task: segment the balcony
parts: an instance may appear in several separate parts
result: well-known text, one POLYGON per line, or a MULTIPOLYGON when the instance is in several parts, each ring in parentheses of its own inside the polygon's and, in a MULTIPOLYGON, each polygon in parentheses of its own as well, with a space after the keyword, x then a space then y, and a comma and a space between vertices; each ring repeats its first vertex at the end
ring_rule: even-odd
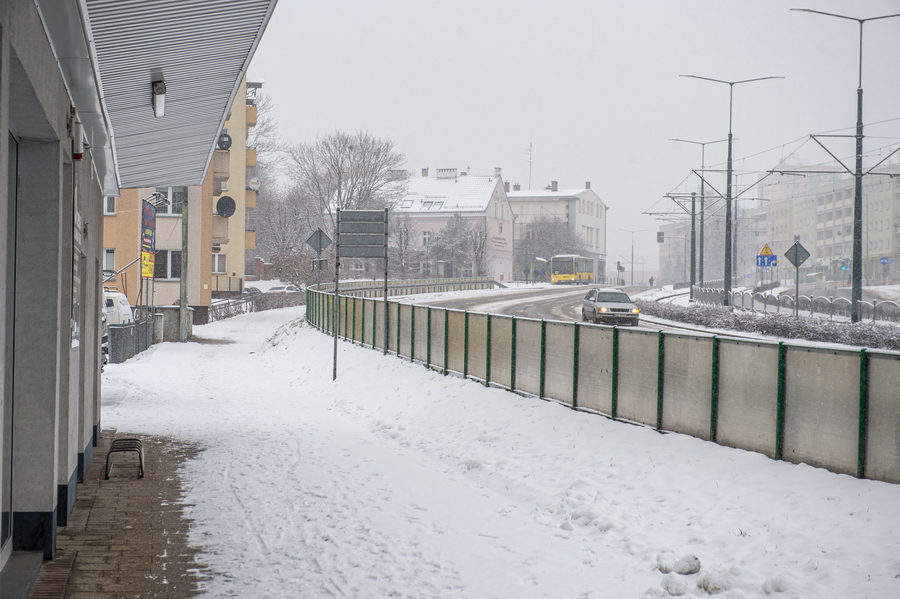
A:
POLYGON ((213 215, 212 220, 212 245, 219 245, 226 244, 229 242, 228 219, 218 215, 213 215))

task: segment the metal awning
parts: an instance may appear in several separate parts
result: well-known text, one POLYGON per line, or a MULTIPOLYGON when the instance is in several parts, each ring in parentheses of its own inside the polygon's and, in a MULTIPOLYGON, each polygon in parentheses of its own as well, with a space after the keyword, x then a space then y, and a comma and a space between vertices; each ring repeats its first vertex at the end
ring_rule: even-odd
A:
POLYGON ((166 185, 200 185, 213 155, 215 144, 237 90, 278 0, 36 0, 73 102, 83 126, 105 194, 117 196, 119 187, 150 187, 166 185), (154 116, 151 83, 160 80, 166 83, 165 116, 154 116))

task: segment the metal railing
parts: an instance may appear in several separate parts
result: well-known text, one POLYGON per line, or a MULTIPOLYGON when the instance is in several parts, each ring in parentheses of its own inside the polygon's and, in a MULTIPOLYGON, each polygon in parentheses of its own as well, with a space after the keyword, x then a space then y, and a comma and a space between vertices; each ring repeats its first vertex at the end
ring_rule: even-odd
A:
MULTIPOLYGON (((794 296, 785 294, 777 295, 769 293, 745 290, 732 292, 732 306, 742 309, 765 313, 779 313, 794 314, 794 296)), ((797 304, 798 314, 806 316, 822 316, 831 319, 850 319, 851 303, 849 299, 841 297, 809 296, 800 295, 797 304)), ((881 301, 873 300, 872 302, 864 301, 859 302, 860 319, 867 319, 873 322, 900 323, 900 303, 888 300, 881 301)), ((694 299, 699 302, 714 305, 723 305, 724 289, 694 287, 694 299)))
POLYGON ((900 368, 900 352, 836 349, 832 346, 741 339, 705 334, 687 334, 513 317, 388 301, 387 318, 381 300, 341 295, 334 321, 334 295, 308 290, 307 320, 324 332, 336 332, 347 341, 388 352, 446 374, 451 373, 518 393, 557 401, 578 409, 761 453, 772 458, 804 463, 855 476, 900 483, 900 432, 895 425, 900 418, 895 386, 900 368))
POLYGON ((119 325, 109 325, 109 363, 121 363, 150 347, 154 342, 154 318, 150 318, 119 325))

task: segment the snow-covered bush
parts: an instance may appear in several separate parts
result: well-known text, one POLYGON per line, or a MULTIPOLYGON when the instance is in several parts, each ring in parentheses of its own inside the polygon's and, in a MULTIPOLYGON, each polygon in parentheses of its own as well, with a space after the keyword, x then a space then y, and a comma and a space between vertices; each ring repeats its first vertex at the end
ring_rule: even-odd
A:
POLYGON ((764 314, 719 306, 700 305, 688 306, 637 300, 636 303, 644 314, 670 320, 711 328, 757 333, 782 338, 837 343, 876 349, 900 350, 900 329, 890 326, 859 323, 835 322, 824 318, 803 316, 798 318, 784 314, 764 314))

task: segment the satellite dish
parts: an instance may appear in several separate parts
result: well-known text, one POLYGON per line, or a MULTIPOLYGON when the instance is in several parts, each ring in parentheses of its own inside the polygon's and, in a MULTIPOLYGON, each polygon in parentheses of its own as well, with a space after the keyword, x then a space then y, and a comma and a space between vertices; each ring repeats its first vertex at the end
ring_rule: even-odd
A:
POLYGON ((234 199, 229 196, 222 196, 217 202, 216 207, 216 211, 218 215, 226 218, 231 216, 235 213, 236 207, 234 199))
POLYGON ((217 140, 217 144, 218 148, 223 150, 227 150, 231 147, 232 143, 232 139, 226 132, 222 132, 217 140))

